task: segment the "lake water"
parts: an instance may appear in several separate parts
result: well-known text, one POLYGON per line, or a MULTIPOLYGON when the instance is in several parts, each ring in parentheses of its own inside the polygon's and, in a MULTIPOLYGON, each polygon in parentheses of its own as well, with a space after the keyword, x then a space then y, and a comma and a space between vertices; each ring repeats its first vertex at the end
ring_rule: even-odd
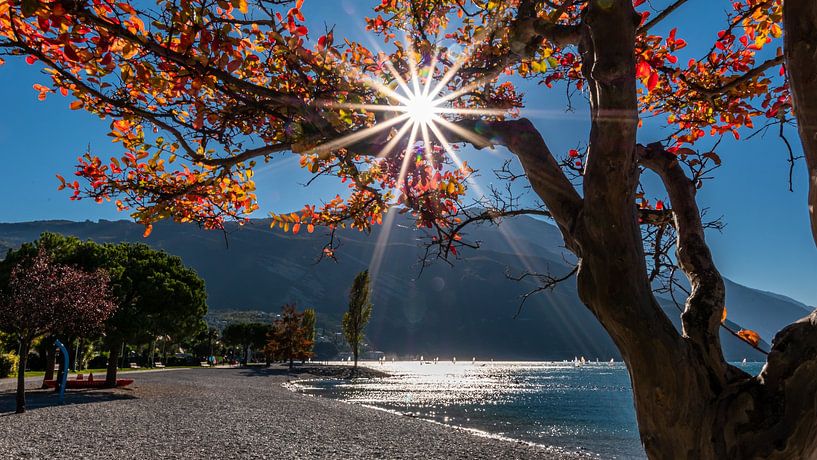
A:
MULTIPOLYGON (((569 362, 444 362, 425 364, 414 362, 389 362, 369 365, 392 375, 386 379, 360 379, 353 381, 317 380, 301 382, 301 391, 371 406, 448 424, 481 431, 493 435, 592 454, 601 458, 631 459, 646 458, 638 436, 628 375, 623 363, 588 363, 578 368, 569 362)), ((753 375, 761 370, 762 363, 749 363, 737 365, 753 375)))

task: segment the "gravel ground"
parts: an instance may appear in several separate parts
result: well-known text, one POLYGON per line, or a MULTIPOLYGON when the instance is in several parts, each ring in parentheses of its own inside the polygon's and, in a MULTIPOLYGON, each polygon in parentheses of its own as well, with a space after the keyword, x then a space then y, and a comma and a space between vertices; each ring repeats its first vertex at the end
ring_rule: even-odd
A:
POLYGON ((329 399, 298 394, 281 386, 290 379, 332 374, 327 368, 304 370, 298 375, 289 375, 283 367, 267 369, 199 369, 153 372, 133 375, 136 381, 129 389, 85 391, 68 391, 64 406, 58 406, 52 392, 32 391, 28 397, 28 413, 13 415, 14 396, 7 382, 0 381, 0 458, 135 458, 301 459, 324 458, 347 459, 520 459, 534 458, 573 459, 579 456, 548 448, 477 436, 461 430, 329 399))

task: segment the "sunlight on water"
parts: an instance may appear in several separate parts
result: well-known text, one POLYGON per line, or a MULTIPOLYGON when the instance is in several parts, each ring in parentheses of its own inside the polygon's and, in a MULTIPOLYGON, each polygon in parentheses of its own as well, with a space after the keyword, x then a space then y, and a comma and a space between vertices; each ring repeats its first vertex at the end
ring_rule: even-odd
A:
MULTIPOLYGON (((301 391, 372 406, 442 423, 480 430, 495 435, 597 455, 603 458, 644 458, 644 453, 639 440, 627 371, 622 363, 588 363, 578 368, 570 362, 544 363, 522 362, 441 362, 435 363, 407 362, 387 362, 382 365, 372 363, 368 366, 390 373, 391 377, 380 379, 358 379, 353 381, 321 380, 301 382, 301 391)), ((762 365, 751 363, 738 366, 751 373, 757 373, 762 365)))

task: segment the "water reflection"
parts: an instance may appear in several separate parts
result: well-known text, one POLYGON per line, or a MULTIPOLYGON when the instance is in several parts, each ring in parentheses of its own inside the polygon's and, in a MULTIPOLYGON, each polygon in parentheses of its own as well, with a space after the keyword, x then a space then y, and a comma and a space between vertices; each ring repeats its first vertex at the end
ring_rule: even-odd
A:
MULTIPOLYGON (((389 378, 346 381, 329 380, 301 382, 302 391, 375 407, 520 440, 592 453, 605 458, 644 458, 636 425, 629 380, 626 368, 620 363, 587 363, 578 367, 572 363, 468 362, 456 364, 441 361, 436 364, 425 364, 421 362, 388 362, 372 365, 391 374, 389 378)), ((760 368, 758 364, 750 363, 740 367, 755 374, 760 368)))

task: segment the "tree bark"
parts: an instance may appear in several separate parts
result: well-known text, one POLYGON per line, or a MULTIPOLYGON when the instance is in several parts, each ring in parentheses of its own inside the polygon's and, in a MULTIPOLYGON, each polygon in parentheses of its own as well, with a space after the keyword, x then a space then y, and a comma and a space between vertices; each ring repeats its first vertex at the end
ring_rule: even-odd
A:
POLYGON ((793 108, 798 122, 799 135, 807 165, 809 181, 808 203, 813 237, 817 245, 817 73, 814 66, 817 61, 817 3, 813 0, 786 0, 783 5, 784 39, 784 50, 792 97, 793 108))
POLYGON ((106 381, 105 385, 110 388, 112 388, 116 386, 118 368, 118 364, 120 351, 123 345, 123 341, 120 339, 116 339, 110 343, 108 360, 106 372, 106 381))
POLYGON ((25 387, 25 372, 27 365, 27 361, 30 347, 31 339, 27 338, 20 338, 19 357, 17 373, 16 406, 16 413, 24 413, 26 410, 25 387))

